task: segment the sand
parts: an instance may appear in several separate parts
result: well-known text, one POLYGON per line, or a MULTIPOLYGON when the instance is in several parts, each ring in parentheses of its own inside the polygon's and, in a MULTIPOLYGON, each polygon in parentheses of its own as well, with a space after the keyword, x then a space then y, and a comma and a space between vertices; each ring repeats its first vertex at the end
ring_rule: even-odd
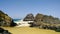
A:
POLYGON ((60 32, 56 32, 53 30, 49 30, 36 28, 26 27, 2 27, 5 29, 10 31, 8 32, 11 32, 13 34, 60 34, 60 32))

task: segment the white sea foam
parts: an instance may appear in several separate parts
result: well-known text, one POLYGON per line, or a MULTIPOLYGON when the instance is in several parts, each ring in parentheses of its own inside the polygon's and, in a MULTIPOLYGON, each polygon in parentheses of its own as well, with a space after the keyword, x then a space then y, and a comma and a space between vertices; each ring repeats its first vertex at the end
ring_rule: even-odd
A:
POLYGON ((17 23, 18 26, 15 27, 27 26, 30 26, 30 24, 27 24, 34 21, 29 21, 17 20, 19 21, 15 21, 13 22, 17 23))

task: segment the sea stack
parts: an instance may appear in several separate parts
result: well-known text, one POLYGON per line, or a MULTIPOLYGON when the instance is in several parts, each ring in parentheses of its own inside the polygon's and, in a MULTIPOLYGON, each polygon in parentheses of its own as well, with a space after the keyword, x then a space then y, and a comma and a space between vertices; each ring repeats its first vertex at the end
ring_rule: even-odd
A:
POLYGON ((34 17, 32 13, 28 14, 27 15, 23 20, 24 21, 34 21, 34 17))

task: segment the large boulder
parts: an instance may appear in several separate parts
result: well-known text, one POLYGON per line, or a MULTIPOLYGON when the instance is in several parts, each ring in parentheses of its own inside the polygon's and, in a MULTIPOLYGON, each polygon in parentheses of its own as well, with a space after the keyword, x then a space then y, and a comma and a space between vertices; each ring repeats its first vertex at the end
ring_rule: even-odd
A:
POLYGON ((14 23, 12 21, 13 19, 6 14, 0 10, 0 26, 10 26, 12 24, 10 23, 14 23))
POLYGON ((33 14, 27 14, 27 16, 22 20, 25 21, 34 21, 34 17, 33 14))
POLYGON ((39 14, 39 12, 35 17, 35 21, 41 21, 43 18, 43 14, 39 14))
POLYGON ((4 28, 0 28, 0 34, 12 34, 7 30, 2 29, 4 28))

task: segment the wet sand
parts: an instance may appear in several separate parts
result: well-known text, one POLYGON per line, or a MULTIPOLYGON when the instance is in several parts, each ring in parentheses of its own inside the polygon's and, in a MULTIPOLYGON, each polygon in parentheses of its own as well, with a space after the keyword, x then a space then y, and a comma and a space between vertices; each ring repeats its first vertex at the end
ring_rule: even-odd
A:
POLYGON ((42 29, 35 28, 27 27, 1 27, 7 30, 9 30, 9 32, 11 32, 13 34, 60 34, 60 32, 55 32, 54 30, 50 30, 42 29))

